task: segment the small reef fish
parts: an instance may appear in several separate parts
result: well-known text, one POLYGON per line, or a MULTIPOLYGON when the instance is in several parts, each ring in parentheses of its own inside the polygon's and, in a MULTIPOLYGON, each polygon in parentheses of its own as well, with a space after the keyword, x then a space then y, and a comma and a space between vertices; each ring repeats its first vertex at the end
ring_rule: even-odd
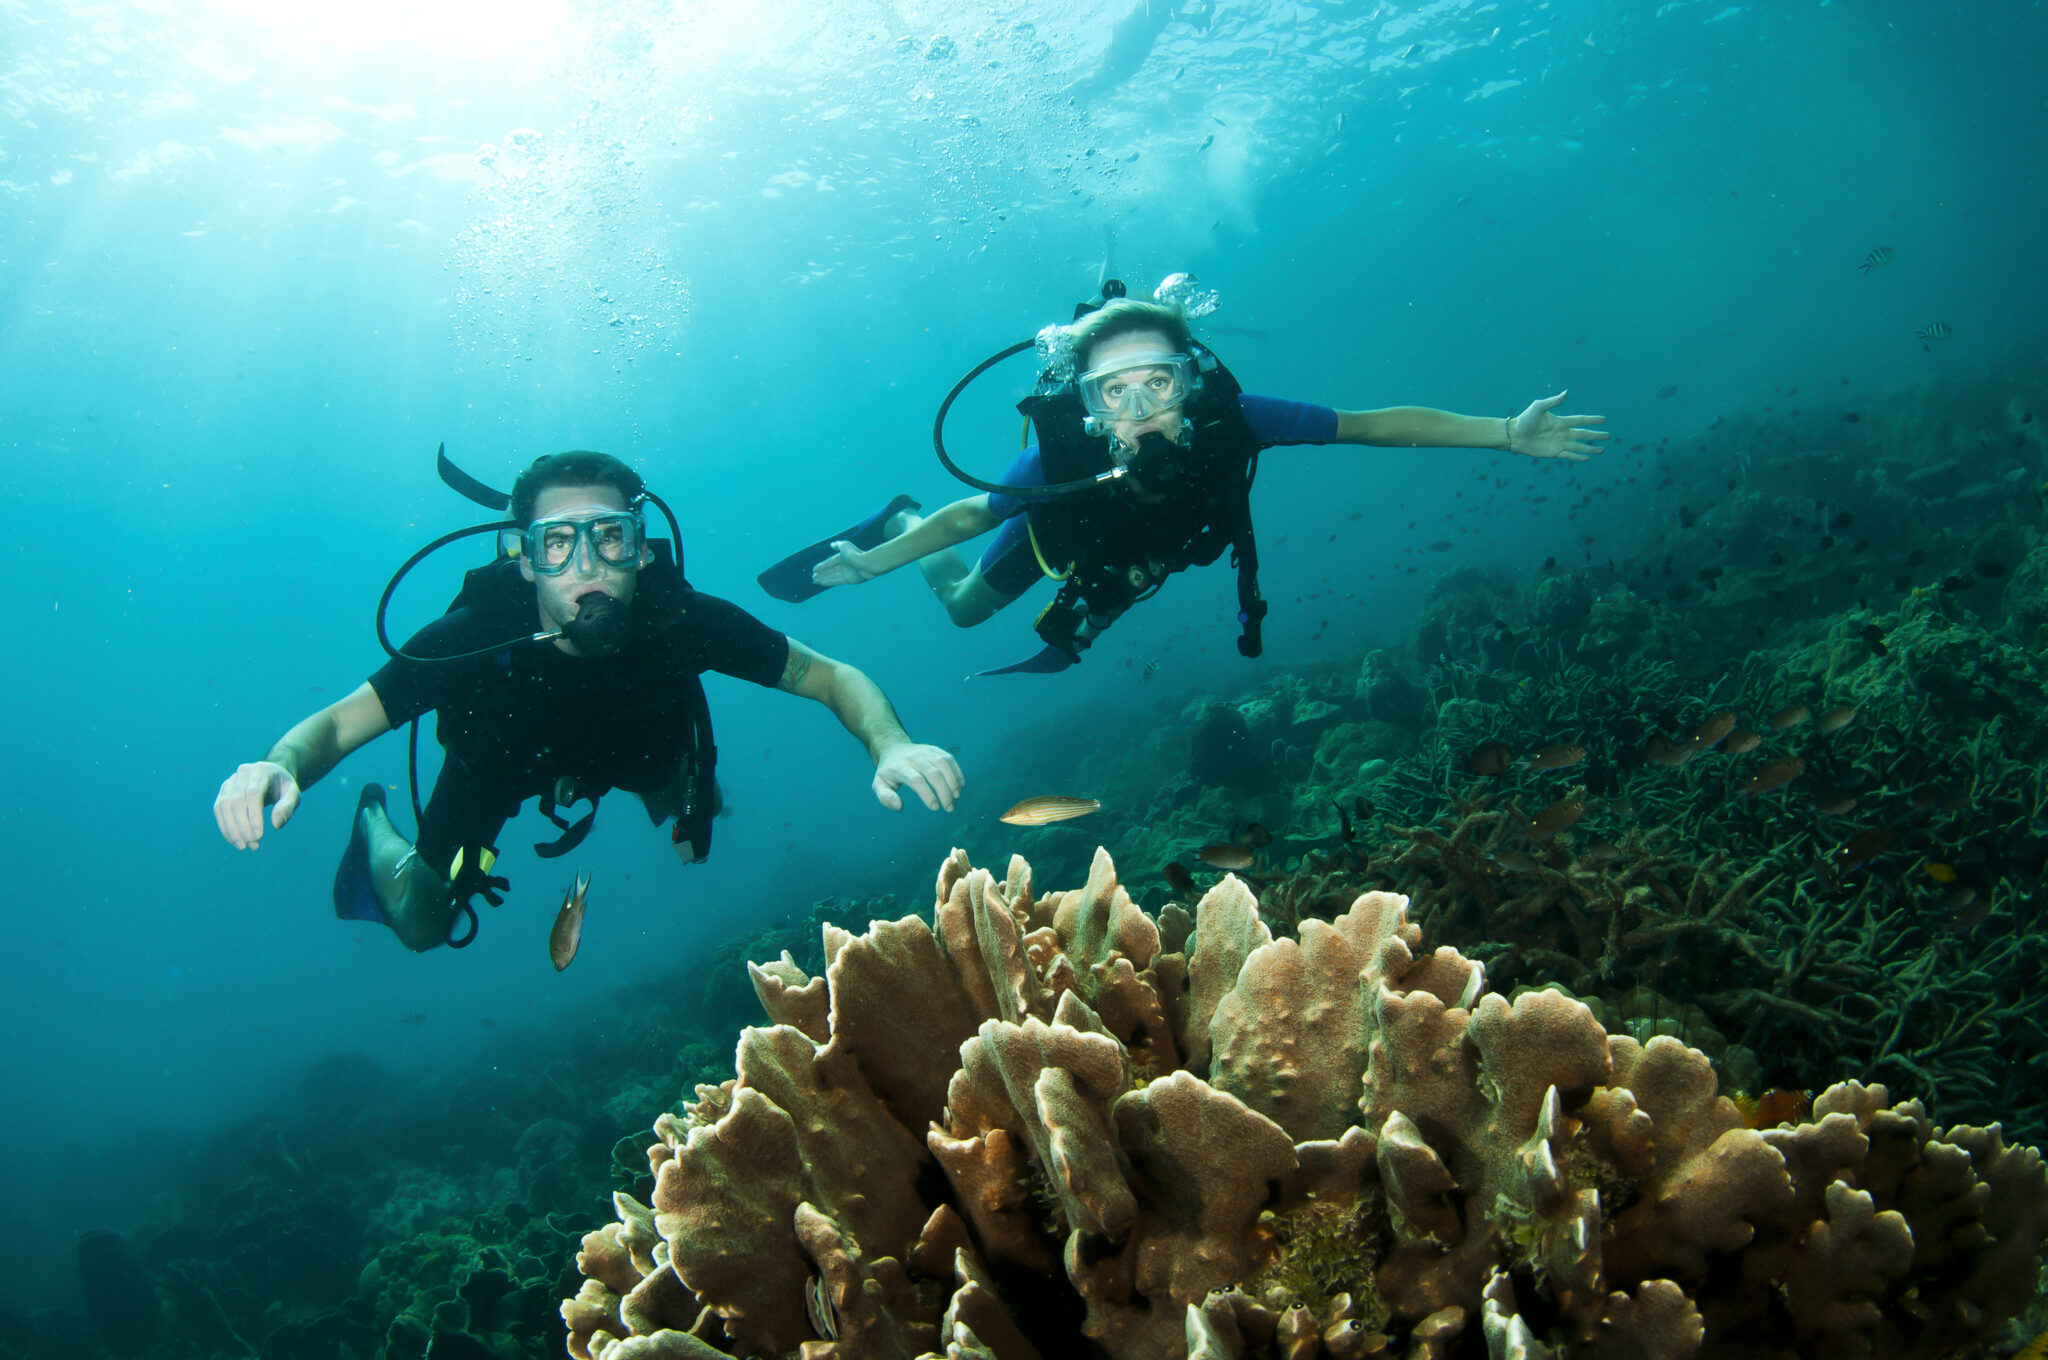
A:
POLYGON ((1194 889, 1194 881, 1187 868, 1176 861, 1170 861, 1161 868, 1161 875, 1172 890, 1181 894, 1191 894, 1194 889))
POLYGON ((1926 346, 1953 337, 1953 328, 1945 322, 1934 321, 1914 332, 1926 346))
POLYGON ((1538 860, 1527 851, 1507 850, 1494 853, 1488 857, 1491 863, 1504 872, 1517 874, 1531 872, 1538 868, 1538 860))
POLYGON ((1651 736, 1645 748, 1645 756, 1651 763, 1668 767, 1676 767, 1685 764, 1694 753, 1695 748, 1687 744, 1676 742, 1660 733, 1651 736))
POLYGON ((1711 717, 1701 724, 1692 735, 1691 742, 1694 751, 1700 751, 1710 749, 1719 743, 1734 729, 1738 717, 1733 710, 1726 710, 1711 717))
POLYGON ((1486 741, 1477 746, 1468 758, 1467 767, 1471 773, 1484 776, 1497 776, 1505 774, 1512 767, 1515 758, 1510 747, 1505 743, 1498 741, 1486 741))
POLYGON ((1079 817, 1099 811, 1102 805, 1098 799, 1064 796, 1042 796, 1024 800, 1014 805, 998 819, 1004 823, 1027 826, 1038 826, 1079 817))
POLYGON ((1271 832, 1257 821, 1248 824, 1234 838, 1238 844, 1254 849, 1262 848, 1271 844, 1273 839, 1271 832))
POLYGON ((1362 822, 1374 816, 1377 809, 1371 800, 1362 795, 1358 795, 1354 797, 1353 814, 1355 819, 1362 822))
POLYGON ((1848 726, 1855 720, 1859 712, 1859 707, 1854 704, 1843 704, 1830 709, 1819 717, 1817 725, 1821 734, 1831 734, 1848 726))
POLYGON ((587 874, 579 873, 572 888, 568 890, 550 934, 549 955, 556 971, 562 971, 572 962, 579 948, 590 878, 587 874))
POLYGON ((1882 245, 1871 250, 1859 267, 1859 271, 1867 276, 1872 270, 1880 268, 1889 263, 1893 256, 1893 247, 1882 245))
POLYGON ((1216 843, 1204 846, 1197 852, 1197 857, 1202 863, 1221 870, 1231 871, 1249 868, 1253 862, 1253 853, 1245 847, 1230 843, 1216 843))
POLYGON ((1160 662, 1156 657, 1147 661, 1140 673, 1140 683, 1148 682, 1160 670, 1160 662))
POLYGON ((1754 729, 1745 729, 1731 733, 1723 742, 1721 748, 1725 754, 1740 755, 1755 749, 1762 741, 1762 733, 1754 729))
POLYGON ((1865 626, 1861 631, 1860 635, 1871 648, 1874 654, 1880 656, 1888 655, 1888 650, 1883 629, 1873 622, 1865 626))
POLYGON ((1811 1095, 1809 1091, 1774 1088, 1752 1097, 1740 1092, 1732 1092, 1729 1097, 1742 1113, 1746 1127, 1754 1130, 1767 1129, 1800 1122, 1810 1105, 1811 1095))
POLYGON ((1845 814, 1855 808, 1857 800, 1854 795, 1838 791, 1818 796, 1815 800, 1815 810, 1823 815, 1833 816, 1845 814))
POLYGON ((1343 843, 1348 846, 1355 841, 1355 829, 1354 824, 1342 805, 1333 801, 1333 807, 1339 816, 1340 826, 1340 836, 1343 843))
POLYGON ((1890 827, 1877 827, 1860 832, 1838 847, 1830 856, 1829 863, 1838 870, 1854 867, 1874 859, 1889 847, 1892 837, 1890 827))
POLYGON ((1810 708, 1804 703, 1795 703, 1785 707, 1770 717, 1767 724, 1775 731, 1783 731, 1806 721, 1810 715, 1810 708))
POLYGON ((1526 830, 1531 839, 1546 839, 1570 827, 1584 815, 1586 808, 1583 798, 1584 787, 1575 787, 1563 797, 1542 810, 1529 824, 1526 830))
POLYGON ((1931 878, 1944 885, 1954 885, 1960 876, 1954 866, 1945 862, 1925 861, 1922 866, 1931 878))
POLYGON ((1558 743, 1545 748, 1539 752, 1523 757, 1519 764, 1532 771, 1543 771, 1565 768, 1582 762, 1586 757, 1586 749, 1580 745, 1569 743, 1558 743))
POLYGON ((427 1016, 422 1012, 408 1012, 400 1016, 399 1024, 410 1026, 416 1026, 425 1023, 427 1016))
POLYGON ((1800 756, 1788 756, 1772 762, 1759 769, 1741 792, 1747 796, 1753 796, 1780 788, 1797 778, 1805 770, 1805 761, 1800 756))
POLYGON ((1988 918, 1994 908, 1994 900, 1989 894, 1979 895, 1976 889, 1968 886, 1959 886, 1944 894, 1943 904, 1951 914, 1946 928, 1953 933, 1970 930, 1988 918))

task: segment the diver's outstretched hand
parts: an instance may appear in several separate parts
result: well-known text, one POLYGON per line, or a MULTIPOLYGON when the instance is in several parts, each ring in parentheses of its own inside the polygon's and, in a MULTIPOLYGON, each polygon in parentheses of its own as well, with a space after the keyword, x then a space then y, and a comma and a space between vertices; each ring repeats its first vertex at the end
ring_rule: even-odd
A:
POLYGON ((898 788, 909 787, 930 810, 953 810, 964 784, 964 777, 954 757, 942 748, 918 743, 904 743, 884 751, 878 759, 873 788, 877 800, 892 811, 900 811, 905 804, 898 788))
POLYGON ((823 560, 813 569, 812 578, 815 584, 826 587, 856 584, 873 579, 878 573, 863 565, 865 553, 850 540, 837 540, 832 543, 833 555, 823 560))
POLYGON ((1603 451, 1603 443, 1611 437, 1605 432, 1589 428, 1605 423, 1605 417, 1596 415, 1555 415, 1552 410, 1565 399, 1567 392, 1561 392, 1552 397, 1536 400, 1510 422, 1509 448, 1511 452, 1536 458, 1582 461, 1603 451))
POLYGON ((213 808, 222 836, 237 849, 256 849, 264 833, 264 810, 268 806, 270 826, 282 829, 299 806, 301 791, 294 777, 280 763, 260 761, 241 765, 222 785, 213 808))

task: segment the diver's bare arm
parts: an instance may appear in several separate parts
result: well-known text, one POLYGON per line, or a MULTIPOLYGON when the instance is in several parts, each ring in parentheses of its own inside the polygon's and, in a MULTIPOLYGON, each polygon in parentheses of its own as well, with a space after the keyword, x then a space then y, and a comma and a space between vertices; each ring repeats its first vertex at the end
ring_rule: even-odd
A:
POLYGON ((860 555, 861 565, 876 575, 884 574, 932 553, 951 547, 987 532, 1002 522, 990 511, 988 494, 982 494, 955 501, 935 511, 913 528, 860 555))
POLYGON ((1507 422, 1501 417, 1468 416, 1431 408, 1407 406, 1373 410, 1337 412, 1337 434, 1334 442, 1383 446, 1506 449, 1507 422))
POLYGON ((856 668, 834 661, 791 637, 788 658, 778 688, 823 704, 877 761, 885 750, 911 741, 888 700, 872 680, 856 668))
POLYGON ((340 760, 375 737, 391 730, 389 718, 373 687, 365 681, 356 691, 300 721, 276 742, 264 758, 283 767, 301 789, 308 788, 331 771, 340 760))
POLYGON ((941 748, 915 742, 907 735, 888 699, 869 677, 854 667, 838 663, 791 639, 789 658, 779 687, 822 703, 865 745, 876 766, 871 788, 879 803, 895 812, 905 805, 903 790, 908 790, 930 810, 953 810, 964 786, 964 777, 953 755, 941 748))

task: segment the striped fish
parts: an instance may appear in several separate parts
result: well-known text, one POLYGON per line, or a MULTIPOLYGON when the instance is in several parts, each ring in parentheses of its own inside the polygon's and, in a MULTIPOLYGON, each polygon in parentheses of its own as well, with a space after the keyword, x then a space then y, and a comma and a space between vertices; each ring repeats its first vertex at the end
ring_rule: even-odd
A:
POLYGON ((1893 255, 1893 248, 1881 245, 1870 251, 1858 269, 1866 275, 1874 269, 1881 268, 1890 261, 1893 255))
POLYGON ((1010 825, 1038 826, 1079 817, 1099 811, 1102 805, 1099 800, 1065 796, 1040 796, 1021 801, 1002 814, 999 820, 1010 825))
POLYGON ((1927 344, 1950 338, 1954 334, 1952 326, 1940 321, 1934 321, 1915 332, 1917 337, 1927 344))

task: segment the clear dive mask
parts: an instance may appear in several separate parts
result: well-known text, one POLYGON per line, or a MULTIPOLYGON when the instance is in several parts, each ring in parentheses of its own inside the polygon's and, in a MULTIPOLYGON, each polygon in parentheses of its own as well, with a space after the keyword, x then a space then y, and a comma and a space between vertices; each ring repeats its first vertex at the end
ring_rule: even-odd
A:
POLYGON ((1078 381, 1079 396, 1088 415, 1100 421, 1122 420, 1143 421, 1182 404, 1198 390, 1199 376, 1195 358, 1185 353, 1162 353, 1136 356, 1119 362, 1114 368, 1100 368, 1082 375, 1078 381))
POLYGON ((640 556, 645 539, 644 521, 638 509, 581 518, 557 517, 536 520, 518 535, 506 533, 508 551, 515 548, 539 575, 556 576, 567 570, 576 560, 582 547, 587 545, 593 567, 631 568, 640 556))

